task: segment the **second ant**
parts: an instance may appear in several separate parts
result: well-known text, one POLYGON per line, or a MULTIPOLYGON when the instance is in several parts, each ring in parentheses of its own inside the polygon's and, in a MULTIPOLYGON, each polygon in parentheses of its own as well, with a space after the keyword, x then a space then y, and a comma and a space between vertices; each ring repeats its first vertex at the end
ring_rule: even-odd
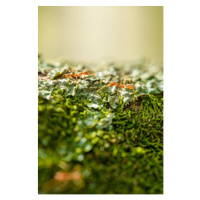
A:
POLYGON ((118 91, 121 87, 121 92, 119 96, 120 97, 122 92, 122 88, 129 89, 134 91, 134 87, 132 83, 131 85, 131 82, 129 78, 127 76, 124 80, 124 84, 122 84, 122 80, 121 78, 120 84, 115 82, 112 82, 103 87, 96 91, 98 92, 104 88, 107 87, 111 87, 115 86, 118 87, 117 94, 118 96, 118 91), (130 84, 125 85, 127 78, 129 80, 130 84))

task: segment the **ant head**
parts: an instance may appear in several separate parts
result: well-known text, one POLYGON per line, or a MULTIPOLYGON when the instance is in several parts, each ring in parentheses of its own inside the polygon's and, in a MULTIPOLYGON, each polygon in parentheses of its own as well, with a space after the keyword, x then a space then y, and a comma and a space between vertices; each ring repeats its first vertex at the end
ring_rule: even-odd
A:
POLYGON ((110 85, 110 86, 114 86, 115 84, 115 82, 111 82, 110 85))

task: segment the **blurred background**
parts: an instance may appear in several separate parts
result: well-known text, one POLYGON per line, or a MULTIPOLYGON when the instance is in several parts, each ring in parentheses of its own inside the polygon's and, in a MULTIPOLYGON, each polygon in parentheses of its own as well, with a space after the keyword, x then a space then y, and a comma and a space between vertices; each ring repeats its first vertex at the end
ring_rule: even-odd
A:
POLYGON ((42 55, 45 60, 53 60, 61 57, 76 61, 88 62, 95 61, 100 61, 108 59, 115 61, 129 61, 139 57, 157 60, 162 62, 163 58, 163 7, 155 6, 148 6, 108 7, 77 7, 38 6, 38 53, 42 55))

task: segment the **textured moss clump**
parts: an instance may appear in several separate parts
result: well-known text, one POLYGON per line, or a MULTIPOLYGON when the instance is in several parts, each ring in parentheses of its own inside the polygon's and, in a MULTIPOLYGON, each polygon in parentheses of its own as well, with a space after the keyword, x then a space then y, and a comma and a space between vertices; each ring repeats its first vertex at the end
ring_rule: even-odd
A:
MULTIPOLYGON (((153 74, 148 72, 148 68, 144 68, 142 64, 135 64, 126 66, 127 71, 124 72, 123 68, 116 66, 112 63, 104 64, 104 70, 102 65, 96 65, 95 69, 101 72, 95 71, 96 77, 89 76, 78 79, 78 85, 73 78, 69 81, 62 76, 65 71, 71 65, 83 72, 84 66, 66 62, 51 65, 40 61, 39 66, 38 135, 38 186, 39 193, 62 194, 163 194, 163 99, 161 71, 154 68, 153 74), (118 81, 127 74, 131 79, 135 87, 135 91, 123 90, 120 99, 117 95, 117 88, 106 88, 98 93, 95 92, 100 88, 112 81, 118 81)), ((87 67, 92 68, 93 63, 87 67)))

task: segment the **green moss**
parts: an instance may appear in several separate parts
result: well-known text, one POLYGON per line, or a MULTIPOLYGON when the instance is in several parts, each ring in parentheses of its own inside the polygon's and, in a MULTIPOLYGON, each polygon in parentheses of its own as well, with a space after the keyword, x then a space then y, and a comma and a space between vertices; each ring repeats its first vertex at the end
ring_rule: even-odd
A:
MULTIPOLYGON (((46 65, 43 62, 39 64, 40 73, 46 72, 47 76, 44 80, 39 80, 38 121, 38 168, 39 172, 38 181, 39 193, 62 194, 163 194, 163 105, 162 78, 159 78, 158 73, 141 76, 147 72, 140 65, 140 68, 131 66, 129 76, 137 71, 137 76, 133 77, 135 88, 135 93, 131 91, 123 91, 121 98, 117 97, 117 93, 116 88, 106 88, 98 93, 96 91, 108 83, 99 82, 109 74, 109 71, 102 75, 99 73, 96 78, 91 77, 79 79, 77 86, 75 80, 68 81, 60 76, 55 80, 48 79, 56 70, 61 72, 69 65, 62 63, 58 67, 46 65), (47 70, 41 70, 46 66, 47 70)), ((113 79, 119 74, 123 75, 123 71, 114 67, 110 69, 108 64, 108 69, 114 74, 113 79)))

